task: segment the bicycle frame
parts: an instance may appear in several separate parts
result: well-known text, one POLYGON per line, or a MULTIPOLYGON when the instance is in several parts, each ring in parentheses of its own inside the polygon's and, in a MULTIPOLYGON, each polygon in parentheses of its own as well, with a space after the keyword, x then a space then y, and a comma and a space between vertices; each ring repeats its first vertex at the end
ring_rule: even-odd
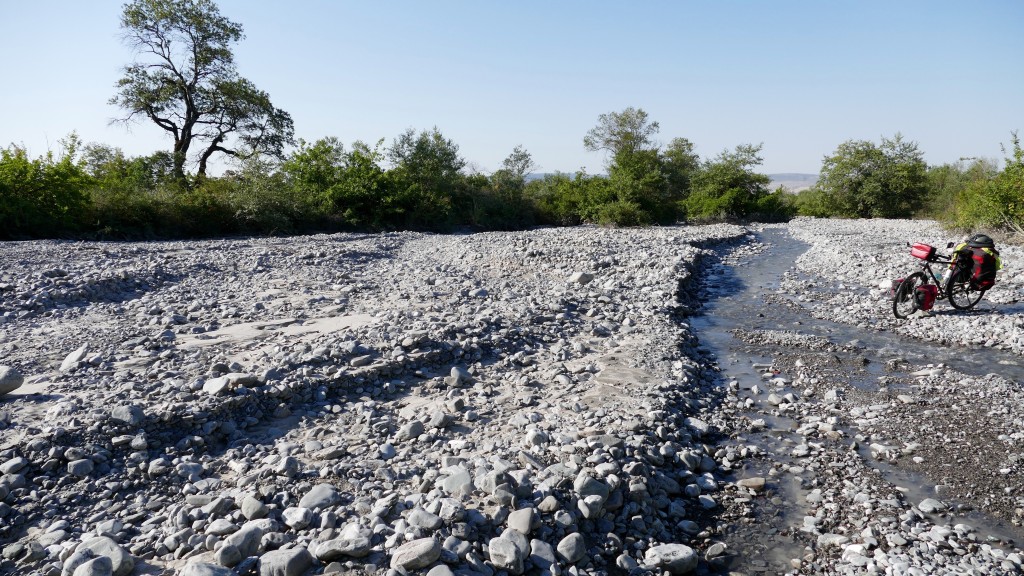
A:
MULTIPOLYGON (((911 255, 921 260, 916 269, 904 279, 900 279, 894 286, 892 303, 893 313, 899 319, 906 319, 917 310, 916 290, 923 286, 934 285, 936 289, 934 293, 936 300, 946 300, 954 308, 960 310, 969 310, 979 302, 985 291, 974 288, 969 278, 962 275, 973 265, 973 259, 962 257, 959 252, 950 255, 940 254, 932 247, 926 244, 912 244, 911 255), (954 268, 951 275, 937 274, 932 264, 954 268)), ((952 242, 946 248, 953 248, 952 242)))
POLYGON ((946 299, 946 293, 940 276, 936 276, 931 267, 932 263, 948 266, 952 264, 953 262, 952 258, 937 254, 934 260, 931 261, 927 260, 922 261, 921 267, 921 271, 926 273, 926 285, 927 283, 927 277, 930 277, 931 279, 938 288, 938 292, 937 299, 946 299))

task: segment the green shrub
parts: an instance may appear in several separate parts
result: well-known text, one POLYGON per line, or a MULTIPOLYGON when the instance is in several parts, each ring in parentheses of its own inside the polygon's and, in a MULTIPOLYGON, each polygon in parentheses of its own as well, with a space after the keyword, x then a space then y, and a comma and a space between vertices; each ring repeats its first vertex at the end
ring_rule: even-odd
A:
POLYGON ((87 191, 91 181, 81 162, 76 160, 79 144, 77 136, 73 134, 61 143, 63 148, 59 157, 55 158, 52 152, 33 160, 29 158, 26 149, 15 146, 0 150, 0 237, 7 238, 31 237, 42 238, 65 235, 79 231, 87 215, 88 199, 87 191))

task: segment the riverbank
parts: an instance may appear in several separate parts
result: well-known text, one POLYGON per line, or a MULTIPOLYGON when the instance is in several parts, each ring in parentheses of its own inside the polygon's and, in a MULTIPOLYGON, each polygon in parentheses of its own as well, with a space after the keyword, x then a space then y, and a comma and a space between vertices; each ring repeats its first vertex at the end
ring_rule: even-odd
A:
MULTIPOLYGON (((818 335, 769 311, 787 309, 807 320, 828 315, 830 284, 800 282, 800 274, 824 273, 835 249, 888 242, 911 225, 797 221, 793 233, 813 243, 807 254, 777 261, 749 230, 735 226, 677 227, 636 230, 579 228, 444 237, 411 233, 164 243, 11 243, 0 245, 6 265, 0 277, 0 361, 23 375, 22 385, 0 399, 0 571, 54 575, 84 565, 114 573, 218 574, 227 569, 281 574, 422 572, 445 575, 763 572, 877 573, 1009 573, 1020 568, 1016 548, 923 504, 877 471, 875 463, 942 462, 942 443, 915 437, 916 453, 896 441, 927 433, 921 418, 959 428, 978 425, 952 416, 961 405, 976 410, 995 398, 979 392, 941 404, 930 397, 953 371, 934 367, 923 373, 910 362, 879 362, 889 372, 850 369, 873 351, 818 335), (730 376, 726 357, 713 358, 699 316, 702 301, 743 310, 748 326, 736 336, 749 353, 772 355, 730 376), (718 303, 730 273, 763 263, 780 275, 797 264, 777 285, 718 303), (757 540, 769 525, 777 540, 757 540), (776 546, 772 554, 743 543, 776 546)), ((1018 472, 987 456, 967 471, 1015 483, 1018 472)), ((951 480, 935 496, 946 506, 972 489, 951 480)), ((957 457, 985 451, 986 437, 980 433, 958 448, 957 457)), ((1016 483, 991 513, 1014 517, 1016 483)), ((865 329, 889 329, 877 313, 865 329)), ((1015 297, 992 292, 996 307, 1015 297)), ((875 313, 857 303, 850 315, 875 313)), ((855 289, 871 294, 870 278, 855 289)), ((1002 388, 1012 401, 1015 383, 1002 388)))
MULTIPOLYGON (((709 319, 697 324, 698 332, 719 357, 730 395, 721 412, 736 419, 735 441, 765 448, 768 456, 754 469, 768 478, 768 491, 780 496, 760 507, 752 528, 739 529, 725 541, 735 548, 762 549, 766 558, 783 549, 793 560, 787 565, 777 554, 768 566, 740 562, 747 571, 853 574, 878 573, 914 574, 1019 574, 1022 508, 1018 434, 1022 423, 1011 408, 1023 399, 1019 384, 996 373, 1018 371, 1010 346, 937 345, 932 338, 907 340, 906 335, 926 332, 933 316, 894 323, 883 317, 892 310, 865 266, 858 275, 838 274, 852 261, 866 261, 873 245, 887 246, 919 223, 803 221, 792 227, 770 227, 759 235, 770 244, 761 255, 734 262, 715 278, 714 287, 707 293, 709 319), (771 271, 781 261, 797 264, 783 274, 771 271), (847 310, 859 311, 872 319, 851 321, 847 310), (959 372, 942 362, 948 358, 972 373, 959 372), (791 229, 808 243, 787 240, 791 229)), ((1015 285, 1011 280, 983 311, 944 320, 969 327, 990 313, 1003 318, 1013 339, 1015 285)), ((884 269, 876 274, 883 279, 891 272, 884 269)))

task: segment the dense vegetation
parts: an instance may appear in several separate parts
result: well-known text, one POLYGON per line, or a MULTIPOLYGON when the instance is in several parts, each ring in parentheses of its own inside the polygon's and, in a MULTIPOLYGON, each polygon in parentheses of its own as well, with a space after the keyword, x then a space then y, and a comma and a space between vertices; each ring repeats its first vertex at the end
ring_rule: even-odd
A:
POLYGON ((137 59, 125 67, 111 102, 124 110, 123 122, 149 122, 173 137, 172 150, 132 158, 104 144, 84 144, 72 133, 55 152, 34 158, 18 145, 0 149, 0 238, 79 236, 125 238, 213 236, 228 234, 278 234, 311 231, 417 229, 517 229, 538 225, 572 225, 583 223, 623 226, 732 220, 785 220, 797 214, 826 217, 935 217, 957 228, 1004 229, 1024 234, 1024 155, 1015 132, 1002 169, 991 159, 928 167, 916 143, 901 138, 845 142, 824 159, 817 185, 798 194, 769 189, 769 177, 759 173, 761 145, 744 144, 702 160, 689 140, 678 136, 662 146, 656 139, 660 126, 638 107, 600 115, 596 126, 582 138, 585 150, 606 154, 604 175, 554 173, 532 180, 536 168, 529 152, 519 145, 491 175, 469 172, 457 145, 437 130, 408 130, 387 143, 353 142, 348 148, 334 136, 311 142, 295 139, 291 117, 235 69, 231 45, 242 38, 242 26, 223 17, 212 0, 136 0, 124 6, 121 27, 137 59), (218 177, 206 172, 213 155, 230 157, 233 168, 218 177))

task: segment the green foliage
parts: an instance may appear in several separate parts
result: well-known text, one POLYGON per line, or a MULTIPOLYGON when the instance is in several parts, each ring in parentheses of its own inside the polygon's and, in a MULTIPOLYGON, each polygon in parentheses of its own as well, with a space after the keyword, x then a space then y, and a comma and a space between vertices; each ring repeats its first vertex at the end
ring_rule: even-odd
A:
POLYGON ((82 162, 76 159, 80 145, 78 137, 74 133, 61 143, 63 149, 57 158, 50 152, 34 160, 29 158, 26 149, 14 146, 0 150, 0 237, 6 238, 62 236, 79 230, 88 199, 86 191, 92 182, 82 162))
POLYGON ((1008 151, 1004 145, 1004 152, 1010 155, 1004 159, 1004 168, 986 180, 978 179, 972 180, 958 196, 956 202, 956 226, 963 229, 994 228, 1012 231, 1020 235, 1024 235, 1024 153, 1017 133, 1013 132, 1011 138, 1011 147, 1008 151))
POLYGON ((794 202, 794 206, 797 213, 804 216, 818 217, 822 218, 832 216, 834 212, 834 207, 829 204, 829 200, 825 192, 815 186, 801 191, 797 194, 794 202))
POLYGON ((388 151, 388 157, 394 166, 391 172, 394 202, 392 206, 392 215, 400 217, 402 227, 441 229, 454 225, 457 210, 461 208, 468 212, 472 209, 459 205, 462 180, 461 171, 466 162, 459 155, 458 146, 444 137, 436 127, 430 131, 424 131, 417 134, 411 128, 396 138, 388 151))
POLYGON ((116 83, 117 93, 109 102, 126 110, 125 122, 144 118, 169 134, 174 139, 171 154, 174 176, 183 186, 188 182, 183 166, 191 154, 198 162, 198 180, 205 178, 209 159, 216 153, 242 158, 258 155, 283 156, 284 147, 293 141, 293 121, 286 112, 273 106, 268 95, 237 74, 231 46, 244 36, 241 25, 223 17, 213 0, 134 0, 124 6, 121 21, 126 40, 139 59, 124 68, 123 77, 116 83), (198 144, 201 148, 193 155, 192 144, 198 144))
POLYGON ((684 138, 674 138, 662 152, 661 159, 662 163, 661 170, 668 181, 669 192, 674 201, 679 201, 688 196, 691 190, 691 183, 693 176, 701 167, 700 157, 695 153, 694 145, 688 140, 684 138))
POLYGON ((904 141, 898 133, 892 140, 883 138, 880 147, 869 141, 849 141, 842 143, 832 155, 825 158, 816 187, 823 196, 824 205, 831 207, 831 215, 845 217, 876 218, 903 218, 911 216, 923 207, 928 191, 926 165, 916 143, 904 141))
POLYGON ((595 214, 598 223, 624 226, 648 224, 653 222, 670 223, 675 220, 676 212, 667 176, 663 173, 661 158, 656 150, 641 150, 637 151, 621 151, 610 166, 608 190, 612 192, 612 197, 600 200, 605 206, 600 207, 595 214))
POLYGON ((614 112, 600 115, 598 121, 598 126, 590 130, 584 138, 585 149, 589 151, 607 151, 613 159, 621 155, 651 149, 653 145, 653 137, 659 130, 659 123, 649 121, 648 115, 644 110, 630 107, 619 113, 614 112))
POLYGON ((522 146, 516 146, 512 152, 503 162, 502 168, 496 171, 488 178, 476 181, 471 178, 467 180, 473 200, 473 224, 484 229, 520 229, 528 227, 535 223, 534 207, 525 194, 526 186, 525 176, 536 168, 531 156, 522 146))
POLYGON ((583 220, 582 211, 587 195, 586 191, 588 184, 594 177, 589 176, 581 170, 574 177, 563 173, 550 174, 545 176, 542 180, 536 180, 527 184, 526 193, 536 207, 539 221, 544 224, 560 226, 568 226, 580 224, 583 220))
POLYGON ((768 185, 770 181, 768 176, 754 172, 754 168, 762 163, 760 155, 762 145, 739 145, 733 152, 723 151, 715 159, 704 162, 699 171, 692 175, 692 193, 681 203, 688 219, 696 221, 743 219, 761 215, 761 211, 770 208, 777 202, 765 199, 769 196, 768 185))
POLYGON ((968 190, 993 178, 999 171, 995 163, 984 159, 975 159, 969 164, 965 164, 963 160, 954 164, 946 164, 929 168, 927 172, 928 196, 920 212, 922 216, 941 221, 948 225, 957 226, 960 219, 961 206, 958 201, 968 190))

